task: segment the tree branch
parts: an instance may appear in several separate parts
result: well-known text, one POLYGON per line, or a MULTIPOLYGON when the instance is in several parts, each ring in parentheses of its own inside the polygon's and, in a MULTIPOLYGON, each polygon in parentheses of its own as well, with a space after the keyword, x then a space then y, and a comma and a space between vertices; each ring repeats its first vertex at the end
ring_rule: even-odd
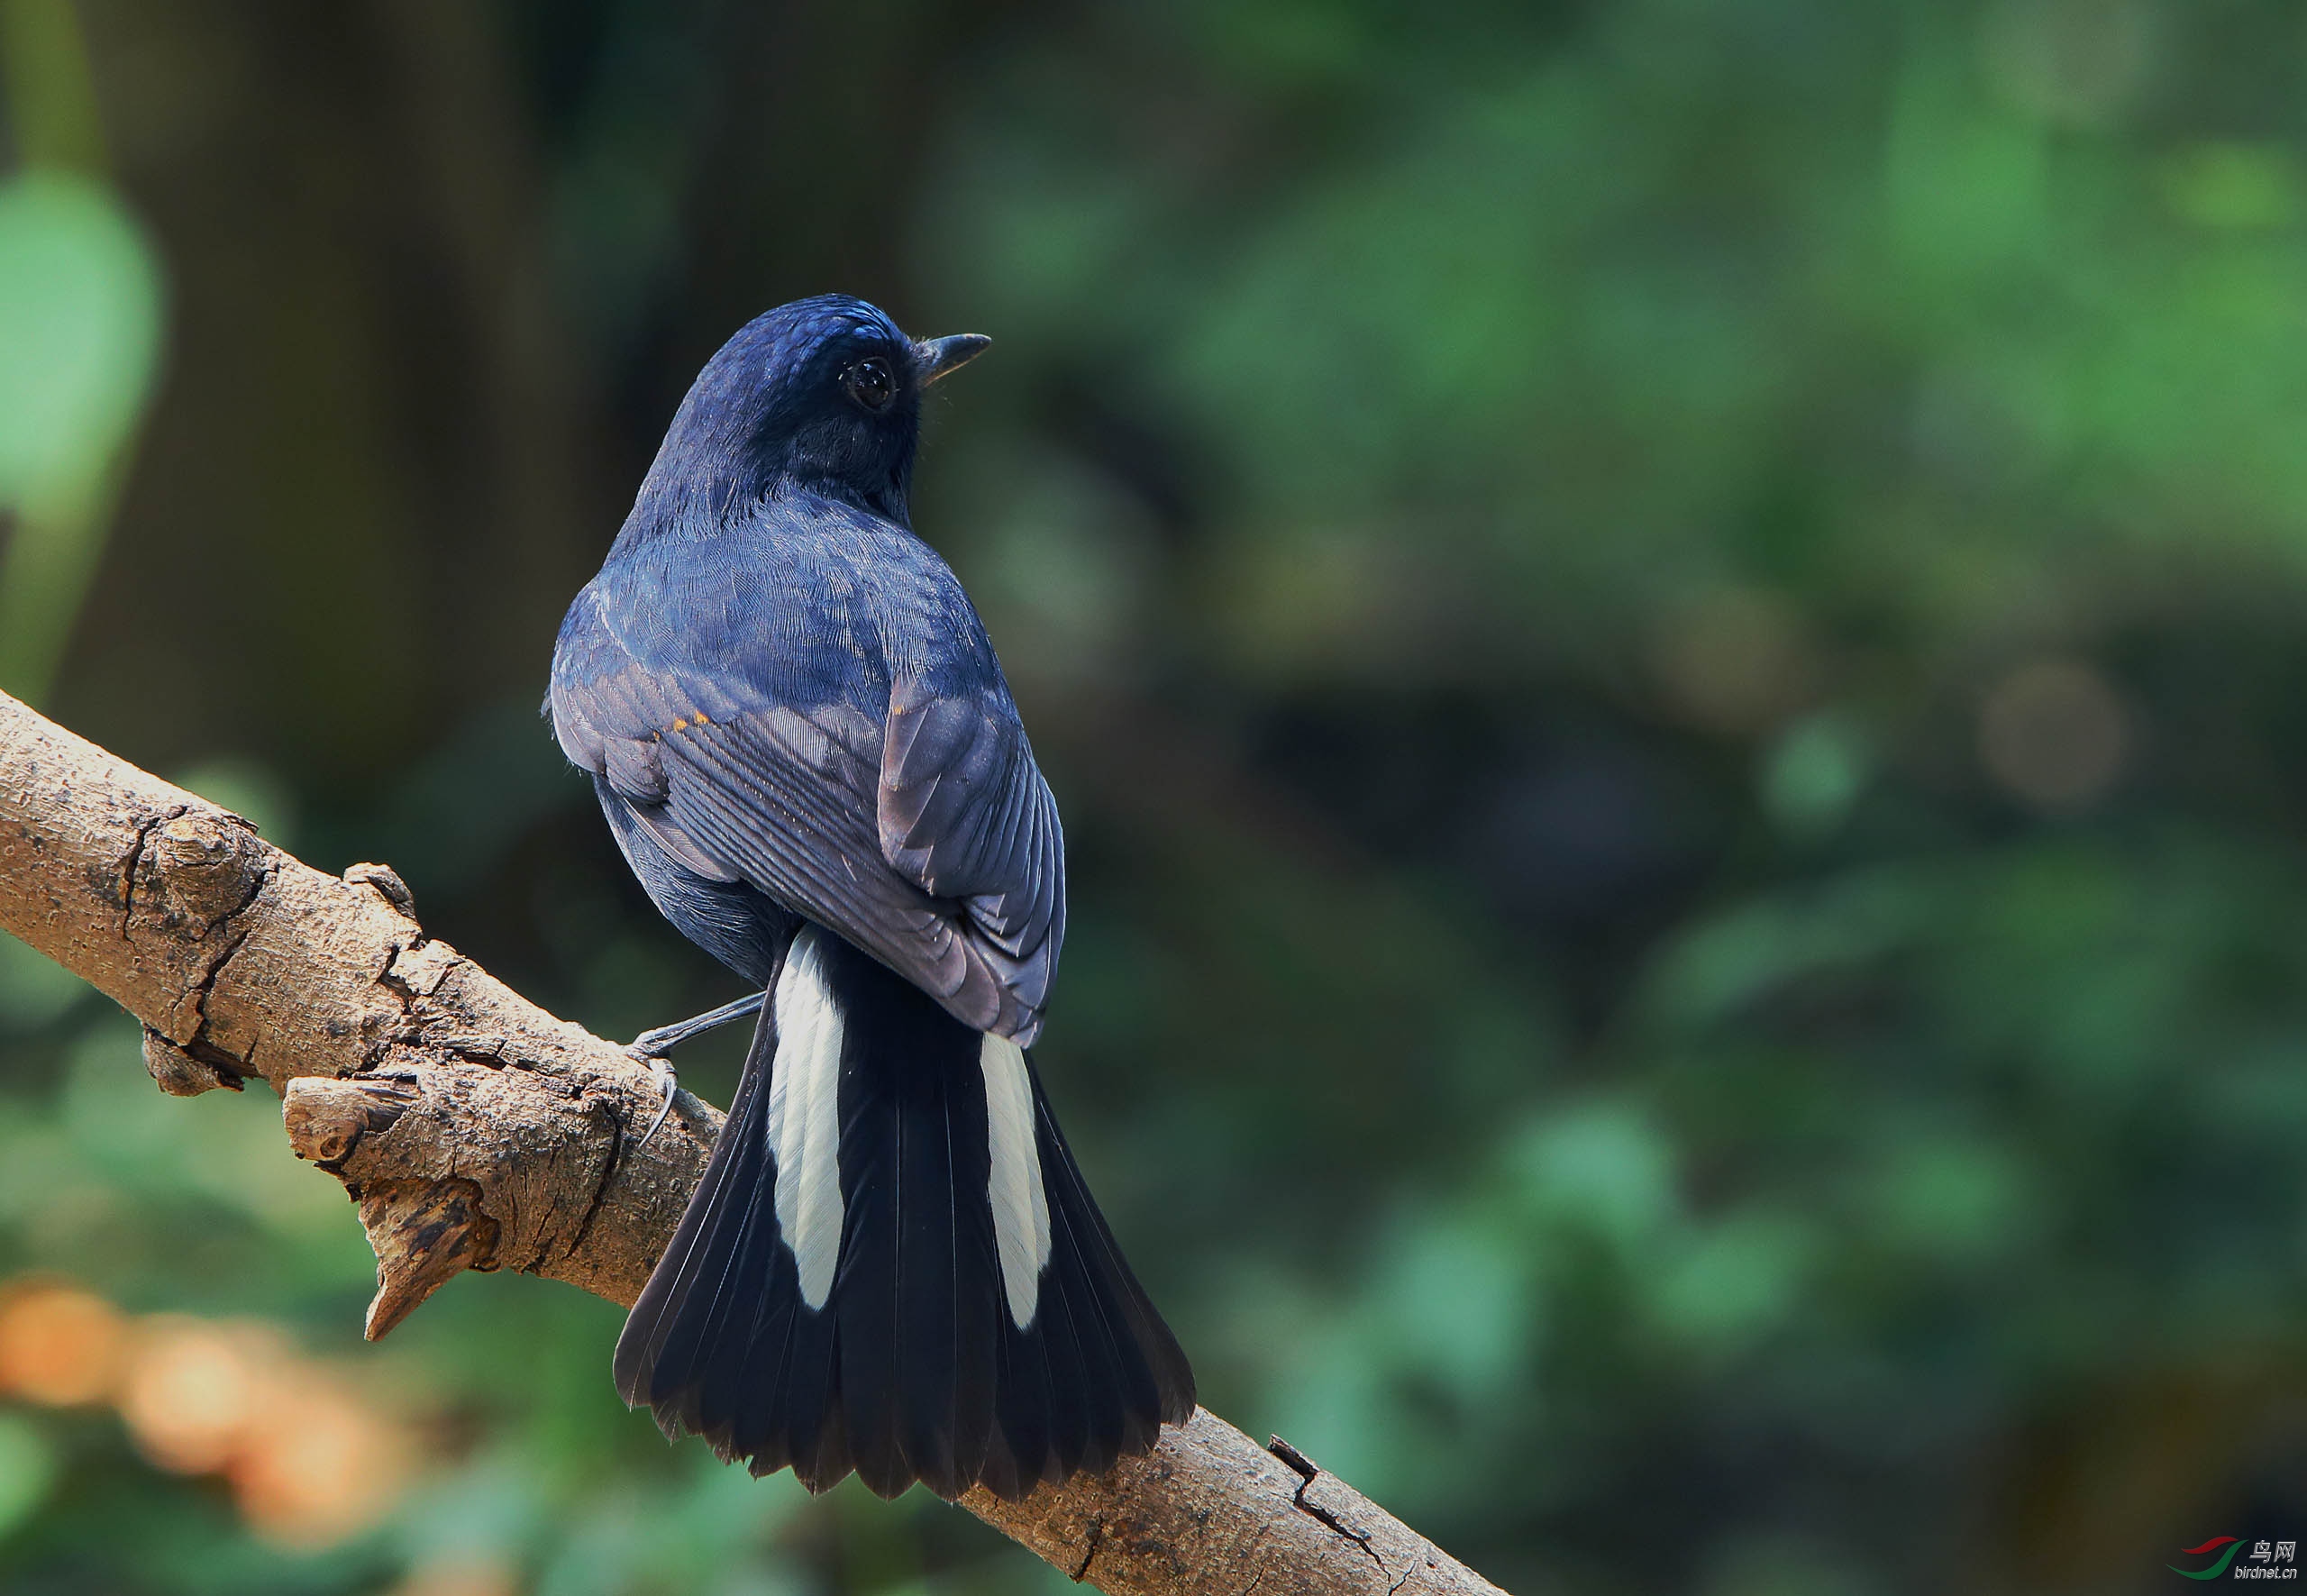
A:
MULTIPOLYGON (((143 1021, 146 1064, 163 1091, 184 1096, 260 1077, 280 1095, 291 1146, 345 1183, 380 1263, 367 1334, 381 1336, 459 1271, 509 1268, 566 1281, 629 1307, 673 1229, 722 1122, 716 1111, 686 1093, 646 1146, 639 1140, 659 1100, 654 1077, 613 1045, 532 1005, 420 927, 406 888, 383 865, 327 876, 260 840, 248 823, 105 752, 0 694, 0 926, 85 978, 143 1021)), ((1466 1596, 1496 1589, 1281 1441, 1265 1449, 1204 1409, 1147 1455, 1008 1503, 977 1489, 961 1505, 1071 1576, 1118 1596, 1177 1596, 1199 1591, 1466 1596)))

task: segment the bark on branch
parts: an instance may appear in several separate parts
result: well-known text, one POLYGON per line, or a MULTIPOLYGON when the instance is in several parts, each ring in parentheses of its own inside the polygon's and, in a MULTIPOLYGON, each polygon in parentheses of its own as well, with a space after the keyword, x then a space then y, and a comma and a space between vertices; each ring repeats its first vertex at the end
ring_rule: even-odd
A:
MULTIPOLYGON (((646 1146, 639 1140, 658 1103, 654 1078, 615 1046, 532 1005, 420 927, 407 889, 380 864, 327 876, 262 841, 246 822, 112 755, 0 694, 0 926, 87 980, 144 1023, 146 1065, 163 1091, 184 1096, 260 1078, 281 1096, 290 1145, 345 1184, 379 1262, 367 1334, 379 1337, 461 1269, 511 1269, 556 1279, 630 1306, 677 1221, 722 1122, 719 1113, 686 1093, 646 1146)), ((1008 1504, 979 1489, 961 1505, 1074 1578, 1117 1596, 1259 1591, 1387 1596, 1469 1596, 1496 1589, 1281 1441, 1265 1448, 1203 1409, 1147 1456, 1008 1504)))

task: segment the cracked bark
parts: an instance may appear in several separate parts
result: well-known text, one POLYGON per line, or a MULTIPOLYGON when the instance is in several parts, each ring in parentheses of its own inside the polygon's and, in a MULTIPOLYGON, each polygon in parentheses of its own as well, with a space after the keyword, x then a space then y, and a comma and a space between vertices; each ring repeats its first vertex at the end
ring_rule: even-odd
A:
MULTIPOLYGON (((511 1269, 558 1280, 629 1306, 677 1222, 721 1124, 720 1114, 684 1091, 654 1138, 640 1141, 659 1103, 656 1078, 615 1046, 544 1012, 422 930, 406 887, 388 867, 367 863, 331 877, 265 844, 247 823, 107 753, 0 694, 0 926, 87 980, 144 1023, 146 1066, 162 1091, 182 1096, 260 1078, 279 1095, 291 1147, 344 1183, 380 1262, 368 1334, 380 1336, 461 1270, 511 1269)), ((975 1490, 960 1505, 1073 1577, 1118 1596, 1256 1590, 1283 1596, 1471 1596, 1497 1590, 1279 1438, 1269 1450, 1203 1409, 1146 1455, 1010 1503, 975 1490)))

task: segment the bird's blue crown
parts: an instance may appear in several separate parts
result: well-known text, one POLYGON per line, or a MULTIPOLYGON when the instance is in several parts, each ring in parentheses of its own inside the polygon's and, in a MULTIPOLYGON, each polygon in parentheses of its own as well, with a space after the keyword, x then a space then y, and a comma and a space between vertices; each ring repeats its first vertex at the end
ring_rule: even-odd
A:
POLYGON ((700 534, 743 506, 790 486, 856 505, 903 524, 918 426, 921 374, 916 347, 882 310, 853 296, 825 295, 785 304, 753 319, 728 341, 705 366, 679 409, 626 525, 625 538, 661 531, 700 534))

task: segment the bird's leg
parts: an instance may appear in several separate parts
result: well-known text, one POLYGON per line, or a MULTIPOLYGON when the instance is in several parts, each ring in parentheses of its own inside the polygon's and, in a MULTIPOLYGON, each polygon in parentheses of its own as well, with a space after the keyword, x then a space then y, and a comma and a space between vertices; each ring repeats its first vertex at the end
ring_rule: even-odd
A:
POLYGON ((662 1100, 659 1113, 641 1142, 645 1145, 668 1117, 678 1086, 677 1072, 670 1061, 663 1056, 665 1052, 695 1035, 758 1012, 763 1004, 765 993, 754 992, 681 1022, 645 1031, 625 1048, 627 1054, 647 1064, 661 1079, 662 1100))
POLYGON ((698 1035, 757 1013, 764 1002, 764 992, 756 991, 679 1023, 643 1031, 625 1050, 632 1057, 645 1062, 661 1061, 665 1051, 698 1035))

